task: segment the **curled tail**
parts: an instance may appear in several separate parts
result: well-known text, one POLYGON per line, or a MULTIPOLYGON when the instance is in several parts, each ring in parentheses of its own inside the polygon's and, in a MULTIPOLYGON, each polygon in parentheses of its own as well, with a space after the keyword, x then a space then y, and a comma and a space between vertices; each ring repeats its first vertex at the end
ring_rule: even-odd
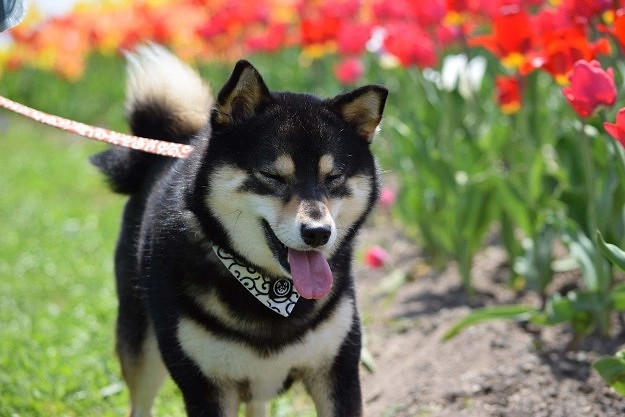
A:
MULTIPOLYGON (((207 124, 212 103, 212 97, 208 87, 194 70, 179 60, 163 47, 152 44, 139 47, 135 53, 125 55, 128 62, 127 73, 126 114, 132 133, 137 136, 170 141, 185 144, 207 124)), ((139 190, 154 163, 163 157, 121 147, 114 147, 92 156, 90 161, 106 175, 112 189, 116 192, 124 194, 132 194, 139 190)))

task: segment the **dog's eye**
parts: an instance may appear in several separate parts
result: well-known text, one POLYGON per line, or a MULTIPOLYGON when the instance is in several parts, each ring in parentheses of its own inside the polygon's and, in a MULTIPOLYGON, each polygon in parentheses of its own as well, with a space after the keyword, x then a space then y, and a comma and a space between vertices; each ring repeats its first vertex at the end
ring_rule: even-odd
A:
POLYGON ((336 174, 330 174, 325 177, 325 185, 330 188, 336 187, 342 184, 343 182, 344 176, 341 172, 336 174))
POLYGON ((258 171, 259 176, 264 180, 279 184, 285 184, 287 183, 286 179, 281 176, 280 175, 265 171, 258 171))

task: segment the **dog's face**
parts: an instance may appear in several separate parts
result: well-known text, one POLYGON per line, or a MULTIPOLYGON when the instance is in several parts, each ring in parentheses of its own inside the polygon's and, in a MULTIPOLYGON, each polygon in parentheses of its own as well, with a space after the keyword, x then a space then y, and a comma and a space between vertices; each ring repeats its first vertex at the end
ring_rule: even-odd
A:
POLYGON ((332 288, 333 276, 327 260, 346 239, 351 237, 371 208, 377 196, 376 166, 369 147, 380 121, 387 93, 383 87, 367 86, 329 100, 323 100, 304 94, 270 93, 257 71, 248 62, 239 62, 220 93, 211 117, 212 134, 207 152, 208 182, 207 207, 226 233, 230 248, 239 256, 270 275, 291 277, 299 294, 306 298, 323 298, 332 288))

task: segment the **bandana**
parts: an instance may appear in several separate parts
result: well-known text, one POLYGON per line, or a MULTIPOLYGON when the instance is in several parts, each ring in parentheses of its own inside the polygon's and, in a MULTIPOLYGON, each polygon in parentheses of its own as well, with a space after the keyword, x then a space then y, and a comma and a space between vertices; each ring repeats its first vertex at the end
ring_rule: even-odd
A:
POLYGON ((276 279, 271 279, 263 275, 250 266, 244 264, 222 248, 213 244, 213 250, 216 255, 233 276, 261 303, 273 311, 288 318, 300 297, 295 289, 291 280, 286 278, 276 279))

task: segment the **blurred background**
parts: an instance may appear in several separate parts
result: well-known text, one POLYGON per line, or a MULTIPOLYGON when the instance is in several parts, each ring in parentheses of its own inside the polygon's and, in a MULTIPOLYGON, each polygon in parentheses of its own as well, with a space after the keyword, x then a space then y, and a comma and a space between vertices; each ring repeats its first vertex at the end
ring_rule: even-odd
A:
MULTIPOLYGON (((586 338, 615 341, 613 351, 594 362, 595 369, 617 392, 625 392, 625 358, 616 352, 623 342, 625 243, 625 121, 623 89, 625 30, 625 2, 618 0, 394 0, 161 0, 29 1, 24 21, 0 35, 0 95, 54 115, 125 132, 123 52, 149 41, 164 44, 197 69, 216 91, 238 58, 252 60, 271 89, 303 91, 329 97, 362 84, 377 83, 388 86, 390 93, 381 132, 372 145, 385 175, 379 213, 366 227, 388 237, 359 246, 357 268, 390 280, 395 291, 414 282, 423 271, 457 270, 457 283, 469 301, 482 296, 475 289, 476 256, 492 245, 500 249, 502 277, 491 284, 516 294, 507 304, 483 303, 458 322, 449 322, 449 339, 471 324, 494 319, 514 320, 540 328, 558 325, 568 329, 562 347, 572 351, 586 338), (397 251, 394 232, 414 246, 420 265, 396 269, 397 251)), ((110 193, 87 159, 105 146, 0 110, 0 416, 111 416, 125 413, 127 400, 113 353, 112 337, 115 308, 112 257, 123 199, 110 193)), ((314 415, 309 404, 297 393, 274 402, 273 416, 314 415)), ((182 415, 182 405, 171 383, 156 403, 160 415, 182 415)))

